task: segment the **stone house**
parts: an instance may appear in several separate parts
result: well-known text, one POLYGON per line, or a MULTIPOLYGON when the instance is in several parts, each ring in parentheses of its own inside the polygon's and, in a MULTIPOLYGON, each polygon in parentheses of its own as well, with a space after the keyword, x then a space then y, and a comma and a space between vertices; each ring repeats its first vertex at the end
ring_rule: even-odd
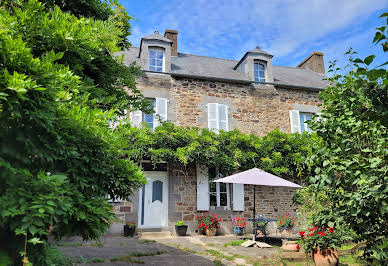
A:
MULTIPOLYGON (((272 65, 273 56, 257 47, 246 52, 240 61, 187 54, 178 53, 178 31, 166 30, 163 37, 156 31, 152 34, 141 39, 140 47, 133 47, 120 53, 127 65, 134 62, 142 68, 145 75, 137 80, 137 87, 154 104, 155 114, 143 114, 140 110, 130 113, 131 122, 136 125, 145 122, 153 129, 158 126, 160 120, 168 120, 180 126, 195 126, 201 128, 209 128, 216 131, 238 129, 247 134, 252 133, 258 136, 263 136, 277 127, 283 132, 296 132, 309 131, 306 121, 319 111, 318 93, 326 87, 323 53, 313 52, 295 68, 272 65)), ((153 229, 173 231, 173 227, 177 221, 182 220, 189 225, 189 231, 193 233, 196 229, 195 216, 205 211, 218 214, 225 219, 235 215, 251 217, 253 203, 253 186, 212 183, 212 169, 207 169, 199 165, 190 166, 184 178, 180 173, 179 167, 164 163, 153 169, 148 162, 141 162, 149 182, 128 201, 120 201, 113 203, 118 217, 126 222, 135 222, 141 230, 153 229)), ((291 203, 295 189, 276 187, 259 187, 256 192, 256 204, 257 212, 271 218, 275 218, 295 210, 291 203)), ((222 230, 229 231, 230 224, 224 222, 222 230)))

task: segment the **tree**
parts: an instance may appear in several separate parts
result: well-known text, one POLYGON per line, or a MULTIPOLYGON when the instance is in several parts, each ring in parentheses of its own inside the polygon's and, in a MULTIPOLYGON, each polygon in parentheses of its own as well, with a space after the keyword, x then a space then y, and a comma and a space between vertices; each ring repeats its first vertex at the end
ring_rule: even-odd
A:
MULTIPOLYGON (((388 186, 388 130, 387 126, 388 102, 388 70, 383 68, 368 69, 374 58, 374 54, 363 59, 354 59, 355 54, 351 49, 347 54, 349 58, 349 71, 343 75, 336 74, 337 69, 334 63, 330 65, 330 71, 333 75, 329 80, 331 85, 319 95, 322 101, 322 115, 317 121, 311 121, 311 126, 323 140, 323 144, 315 155, 311 157, 311 165, 317 166, 311 181, 317 192, 325 191, 331 204, 330 208, 323 209, 315 218, 315 224, 325 226, 346 225, 358 235, 358 240, 367 240, 364 256, 369 259, 385 263, 388 259, 388 244, 387 240, 388 230, 388 186)), ((374 41, 376 44, 386 40, 387 27, 379 27, 374 41)), ((388 12, 380 17, 388 17, 388 12)), ((385 42, 384 50, 387 51, 385 42)))
POLYGON ((33 245, 43 245, 49 229, 52 225, 57 238, 67 235, 79 235, 86 239, 96 239, 107 229, 114 216, 106 199, 107 195, 127 198, 135 189, 144 184, 145 180, 139 168, 127 159, 121 159, 125 153, 122 148, 126 141, 117 131, 110 128, 109 123, 118 119, 117 115, 124 106, 145 104, 141 95, 129 97, 123 90, 124 86, 136 93, 134 74, 139 72, 136 67, 127 68, 111 55, 120 49, 121 35, 125 33, 113 16, 104 21, 75 16, 55 6, 49 9, 36 0, 7 3, 0 6, 0 193, 0 249, 4 248, 16 264, 22 260, 18 252, 22 251, 24 263, 29 260, 38 265, 46 265, 44 249, 33 245), (101 73, 105 70, 114 77, 101 82, 101 73))

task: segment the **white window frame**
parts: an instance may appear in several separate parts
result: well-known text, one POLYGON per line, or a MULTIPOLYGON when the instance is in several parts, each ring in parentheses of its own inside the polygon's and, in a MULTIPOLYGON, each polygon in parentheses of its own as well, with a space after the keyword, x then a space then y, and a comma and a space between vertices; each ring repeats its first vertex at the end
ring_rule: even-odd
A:
POLYGON ((165 72, 165 50, 162 48, 154 47, 150 47, 148 50, 148 70, 150 71, 161 72, 165 72), (156 70, 157 67, 161 67, 159 66, 157 66, 157 61, 160 59, 157 59, 157 54, 156 57, 156 61, 155 62, 156 64, 152 66, 156 69, 151 69, 151 64, 150 53, 151 51, 157 53, 155 54, 162 53, 163 57, 162 62, 162 70, 160 71, 156 70))
POLYGON ((313 132, 306 122, 307 121, 309 121, 307 120, 305 120, 306 116, 307 115, 311 115, 311 118, 309 120, 315 115, 315 113, 309 112, 301 112, 300 110, 299 114, 300 118, 302 115, 304 119, 303 119, 304 123, 303 121, 303 129, 305 130, 302 130, 302 122, 300 119, 300 131, 301 133, 307 131, 308 133, 312 133, 313 132))
MULTIPOLYGON (((226 187, 226 192, 221 192, 220 189, 220 183, 218 182, 216 182, 216 192, 211 192, 210 189, 210 182, 209 185, 209 207, 214 210, 214 209, 219 208, 223 208, 226 210, 230 209, 230 187, 228 183, 225 183, 226 187), (226 193, 227 195, 227 205, 225 206, 220 206, 220 194, 222 193, 226 193), (217 205, 218 206, 211 206, 210 199, 210 195, 214 193, 216 193, 217 205)), ((213 180, 209 181, 212 182, 213 180)))
POLYGON ((259 62, 255 62, 254 65, 254 80, 257 82, 266 82, 266 67, 264 63, 259 62), (264 78, 261 78, 259 74, 261 73, 259 72, 264 72, 263 73, 264 78), (262 65, 264 70, 260 71, 259 66, 262 65), (257 65, 257 72, 255 70, 255 65, 257 65), (256 72, 257 73, 257 77, 256 74, 256 72))

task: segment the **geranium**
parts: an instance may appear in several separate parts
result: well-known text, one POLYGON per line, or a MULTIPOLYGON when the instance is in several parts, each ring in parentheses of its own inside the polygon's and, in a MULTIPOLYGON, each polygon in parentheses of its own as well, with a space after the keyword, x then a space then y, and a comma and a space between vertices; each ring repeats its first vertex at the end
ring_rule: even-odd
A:
POLYGON ((341 233, 333 230, 335 229, 331 227, 325 228, 319 228, 316 226, 309 229, 309 233, 307 235, 305 231, 300 231, 299 234, 301 237, 301 243, 303 244, 305 252, 308 253, 312 252, 318 248, 322 250, 330 248, 334 248, 335 249, 339 247, 347 238, 341 233))
POLYGON ((246 227, 247 223, 245 218, 241 218, 237 216, 235 216, 234 218, 233 216, 232 222, 234 226, 241 227, 246 227))
POLYGON ((282 217, 278 218, 278 225, 279 227, 288 228, 292 228, 295 224, 296 218, 291 216, 290 213, 287 212, 285 216, 280 216, 282 217))
POLYGON ((202 231, 204 231, 209 228, 209 229, 216 228, 220 228, 220 224, 219 223, 223 220, 220 218, 215 214, 211 215, 204 215, 198 216, 196 217, 197 221, 197 227, 202 231))

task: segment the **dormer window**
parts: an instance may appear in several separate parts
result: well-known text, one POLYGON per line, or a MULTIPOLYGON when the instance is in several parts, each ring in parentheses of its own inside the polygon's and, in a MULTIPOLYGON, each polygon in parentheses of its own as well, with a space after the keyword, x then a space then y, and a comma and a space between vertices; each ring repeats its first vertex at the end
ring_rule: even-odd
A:
POLYGON ((163 72, 164 68, 164 50, 159 48, 150 48, 149 51, 148 66, 149 64, 148 70, 152 71, 163 72))
POLYGON ((254 77, 255 81, 260 82, 265 82, 265 68, 264 64, 260 63, 254 63, 254 77))

